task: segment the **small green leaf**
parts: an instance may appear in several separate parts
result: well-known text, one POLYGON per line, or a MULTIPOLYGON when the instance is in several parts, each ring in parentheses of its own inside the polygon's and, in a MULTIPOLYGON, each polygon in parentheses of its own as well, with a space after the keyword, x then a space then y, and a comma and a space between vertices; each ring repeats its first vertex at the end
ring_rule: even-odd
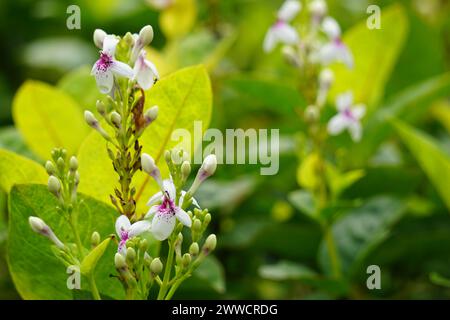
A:
POLYGON ((449 155, 445 153, 431 137, 421 132, 398 120, 393 120, 393 125, 403 141, 417 160, 419 164, 425 172, 433 185, 444 201, 448 209, 450 209, 450 190, 448 187, 448 183, 450 180, 450 159, 449 155))
POLYGON ((45 184, 47 181, 47 175, 44 168, 42 166, 35 162, 12 152, 6 150, 0 149, 0 188, 6 192, 9 192, 13 185, 24 183, 41 183, 45 184))
POLYGON ((78 105, 72 98, 61 91, 47 84, 41 82, 29 80, 20 87, 13 101, 13 115, 16 126, 20 131, 31 150, 43 159, 47 159, 51 151, 54 147, 62 147, 66 148, 69 154, 75 154, 88 132, 88 127, 85 123, 81 109, 78 105))
POLYGON ((373 110, 378 104, 384 93, 384 87, 394 67, 406 39, 408 28, 408 21, 406 13, 404 9, 401 5, 396 4, 387 8, 382 11, 382 28, 378 30, 371 30, 367 28, 366 20, 364 20, 345 33, 343 37, 343 41, 350 49, 354 57, 355 67, 349 70, 345 65, 337 64, 333 69, 335 73, 336 81, 331 90, 331 96, 334 97, 342 93, 351 90, 354 94, 355 102, 360 102, 368 104, 369 110, 373 110))
POLYGON ((281 261, 277 263, 272 265, 264 265, 259 268, 258 272, 261 277, 266 279, 279 281, 282 280, 301 280, 307 278, 314 278, 318 276, 316 272, 311 269, 310 268, 300 264, 288 261, 281 261))
POLYGON ((326 163, 326 173, 329 186, 330 186, 331 192, 336 199, 345 189, 346 189, 362 178, 365 174, 364 170, 354 170, 344 173, 340 173, 337 168, 330 163, 326 163))
POLYGON ((291 192, 288 197, 289 200, 298 210, 314 220, 318 221, 319 217, 316 216, 316 206, 315 201, 313 196, 309 191, 303 190, 296 190, 298 191, 291 192))
POLYGON ((90 252, 83 260, 80 267, 80 270, 83 275, 89 275, 94 271, 97 264, 99 260, 104 254, 111 240, 111 237, 109 237, 104 240, 92 250, 90 252))

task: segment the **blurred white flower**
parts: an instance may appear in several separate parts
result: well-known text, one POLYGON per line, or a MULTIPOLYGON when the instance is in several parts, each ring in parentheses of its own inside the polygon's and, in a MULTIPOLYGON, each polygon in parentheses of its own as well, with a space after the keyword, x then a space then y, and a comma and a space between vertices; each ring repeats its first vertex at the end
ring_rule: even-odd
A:
POLYGON ((320 62, 325 65, 327 65, 333 62, 341 62, 345 64, 350 68, 354 67, 353 66, 353 58, 352 54, 346 45, 342 42, 341 37, 341 30, 339 25, 335 19, 331 17, 326 17, 322 23, 322 29, 324 33, 328 36, 329 42, 324 45, 320 50, 319 55, 320 62))
POLYGON ((301 3, 297 0, 286 0, 281 7, 278 12, 277 16, 277 20, 270 28, 266 34, 264 41, 263 47, 265 52, 270 52, 280 43, 288 45, 292 45, 297 43, 300 39, 298 33, 295 28, 288 23, 293 20, 300 11, 301 9, 301 3))
POLYGON ((362 104, 358 104, 353 106, 353 95, 350 91, 337 97, 336 102, 338 114, 331 118, 328 124, 328 131, 330 135, 337 135, 347 129, 349 132, 353 140, 356 142, 360 141, 362 137, 362 127, 360 121, 365 114, 366 106, 362 104))

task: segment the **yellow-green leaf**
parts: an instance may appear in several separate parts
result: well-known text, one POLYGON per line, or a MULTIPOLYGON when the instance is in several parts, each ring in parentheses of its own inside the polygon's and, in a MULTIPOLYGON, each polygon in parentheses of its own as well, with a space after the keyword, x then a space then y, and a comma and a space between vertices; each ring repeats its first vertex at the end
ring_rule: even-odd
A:
POLYGON ((319 167, 321 161, 320 156, 316 153, 311 153, 302 161, 298 168, 297 173, 297 180, 300 186, 310 190, 313 190, 317 188, 320 182, 319 180, 320 178, 318 173, 319 167))
POLYGON ((39 156, 44 159, 48 158, 53 147, 65 147, 70 154, 75 154, 88 132, 88 128, 84 121, 82 111, 78 105, 72 98, 61 91, 47 84, 41 82, 29 80, 20 87, 13 101, 13 116, 16 126, 20 131, 29 147, 39 156))
POLYGON ((197 15, 197 9, 196 0, 176 0, 172 5, 161 13, 159 21, 160 26, 162 30, 166 37, 171 38, 176 38, 184 35, 188 33, 192 28, 195 22, 197 15))
MULTIPOLYGON (((145 109, 155 105, 159 105, 159 114, 157 120, 148 127, 140 140, 143 147, 143 152, 151 154, 159 165, 163 176, 167 177, 167 169, 162 157, 164 151, 178 145, 179 141, 171 140, 172 131, 181 127, 194 136, 194 121, 201 121, 203 132, 209 125, 212 108, 212 94, 210 80, 206 70, 203 66, 194 66, 177 71, 157 82, 154 87, 147 92, 145 109)), ((107 155, 105 142, 97 132, 93 132, 85 140, 79 152, 79 169, 81 176, 80 191, 90 195, 104 202, 109 202, 109 194, 113 194, 113 189, 118 186, 118 176, 114 171, 110 160, 107 155)), ((147 200, 157 189, 156 184, 146 175, 141 172, 137 172, 133 181, 137 191, 136 197, 138 214, 142 214, 146 208, 145 204, 147 200)), ((195 150, 197 144, 190 149, 195 150)))
POLYGON ((440 100, 433 105, 430 110, 433 117, 443 125, 450 134, 450 102, 446 100, 440 100))
POLYGON ((330 163, 326 163, 326 173, 329 186, 334 197, 338 197, 342 192, 364 176, 365 174, 364 170, 358 169, 360 170, 354 170, 347 172, 343 173, 339 172, 337 168, 330 163))
POLYGON ((9 192, 12 186, 16 184, 31 183, 41 183, 45 184, 47 181, 47 175, 44 168, 36 162, 6 150, 0 148, 0 188, 6 192, 9 192))
POLYGON ((408 29, 408 20, 404 9, 401 5, 395 4, 382 11, 381 18, 381 29, 377 29, 369 30, 366 24, 366 20, 364 20, 349 30, 343 37, 343 41, 350 49, 354 57, 354 69, 349 69, 340 63, 332 67, 335 74, 336 80, 331 91, 331 96, 333 99, 339 94, 348 91, 353 91, 356 102, 367 103, 369 110, 376 106, 384 94, 384 87, 390 75, 400 53, 406 38, 408 29))
POLYGON ((90 252, 83 260, 80 267, 80 270, 83 275, 90 275, 94 270, 98 262, 105 252, 111 240, 111 237, 109 237, 104 240, 91 251, 90 252))
POLYGON ((445 152, 441 150, 437 143, 429 136, 398 120, 393 120, 392 122, 397 132, 400 136, 402 140, 407 146, 427 175, 448 208, 450 209, 450 190, 447 183, 450 181, 450 157, 445 152))

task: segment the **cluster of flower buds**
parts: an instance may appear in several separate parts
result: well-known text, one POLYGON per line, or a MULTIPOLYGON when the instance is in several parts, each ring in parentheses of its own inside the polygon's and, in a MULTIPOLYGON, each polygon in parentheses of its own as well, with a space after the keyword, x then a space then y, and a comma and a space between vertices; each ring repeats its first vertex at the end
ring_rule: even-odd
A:
POLYGON ((101 100, 97 101, 96 108, 102 119, 98 120, 91 111, 85 111, 85 119, 88 125, 97 131, 109 143, 108 154, 119 177, 120 188, 116 188, 114 195, 111 195, 111 201, 120 213, 130 217, 134 215, 136 207, 134 197, 135 189, 131 186, 134 174, 140 169, 141 146, 138 139, 149 125, 156 120, 158 113, 158 107, 154 106, 145 110, 145 91, 151 88, 159 76, 154 64, 147 60, 145 47, 150 44, 154 36, 152 27, 148 25, 140 30, 139 34, 128 33, 122 38, 108 34, 102 30, 98 29, 94 31, 94 42, 96 46, 102 49, 99 60, 95 63, 92 72, 96 79, 98 87, 102 93, 108 94, 101 100))
POLYGON ((48 190, 60 201, 60 210, 66 210, 70 213, 77 204, 77 190, 80 180, 80 176, 78 170, 78 162, 75 156, 68 158, 66 149, 54 148, 51 154, 52 159, 47 161, 45 165, 45 168, 49 176, 48 183, 48 190))
MULTIPOLYGON (((264 50, 268 52, 273 51, 277 45, 283 44, 282 52, 287 62, 299 69, 303 70, 304 75, 310 76, 302 82, 310 87, 301 88, 309 104, 304 113, 304 120, 311 125, 311 130, 317 131, 317 124, 320 118, 322 108, 326 104, 329 92, 334 80, 333 72, 326 67, 335 62, 343 63, 349 68, 353 68, 353 55, 347 46, 341 40, 341 29, 337 21, 332 17, 328 15, 328 8, 325 0, 314 0, 308 3, 306 12, 301 18, 301 25, 298 29, 294 25, 294 21, 302 10, 303 6, 301 0, 285 0, 277 15, 277 20, 270 28, 266 35, 264 42, 264 50)), ((359 105, 353 108, 351 92, 343 94, 336 99, 338 114, 333 117, 328 124, 327 128, 329 135, 336 135, 347 129, 354 141, 360 141, 362 134, 362 128, 360 120, 364 113, 365 105, 359 105)))

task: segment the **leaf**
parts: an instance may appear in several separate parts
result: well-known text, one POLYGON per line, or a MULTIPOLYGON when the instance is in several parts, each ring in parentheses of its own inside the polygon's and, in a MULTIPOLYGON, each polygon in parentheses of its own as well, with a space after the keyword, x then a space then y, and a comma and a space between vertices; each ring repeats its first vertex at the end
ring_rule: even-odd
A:
POLYGON ((223 267, 219 261, 213 256, 208 256, 199 266, 194 272, 193 275, 196 278, 204 281, 205 282, 218 293, 224 293, 226 288, 225 285, 225 279, 223 267))
MULTIPOLYGON (((333 237, 344 275, 351 277, 356 271, 361 270, 360 263, 369 253, 387 237, 393 225, 402 217, 408 205, 399 200, 385 196, 379 196, 371 199, 361 207, 352 210, 344 217, 333 225, 332 230, 333 237)), ((319 253, 319 263, 324 271, 331 274, 330 262, 327 248, 323 239, 319 253)))
POLYGON ((37 160, 37 158, 31 151, 28 147, 23 140, 23 138, 20 133, 16 128, 12 126, 4 127, 0 130, 0 148, 8 150, 20 155, 28 158, 33 160, 37 160))
POLYGON ((355 62, 354 68, 350 70, 345 66, 341 64, 337 64, 333 69, 336 79, 335 83, 332 88, 330 94, 333 98, 342 93, 348 91, 352 91, 355 98, 355 102, 361 102, 368 105, 369 110, 373 110, 378 104, 384 93, 384 88, 402 49, 407 35, 408 27, 408 23, 407 16, 404 9, 401 5, 395 4, 383 10, 381 15, 382 19, 382 29, 368 30, 365 19, 343 35, 343 41, 349 48, 352 52, 355 62))
POLYGON ((111 240, 111 237, 109 237, 104 240, 92 250, 89 253, 83 260, 80 267, 80 270, 83 275, 88 275, 92 273, 95 269, 96 266, 98 262, 105 252, 111 240))
POLYGON ((319 217, 316 216, 316 206, 315 201, 313 196, 309 191, 303 190, 296 190, 298 191, 291 192, 288 196, 289 201, 301 212, 305 214, 314 220, 318 221, 319 217))
POLYGON ((313 190, 317 188, 320 182, 319 171, 319 167, 321 163, 320 156, 316 153, 311 153, 305 157, 299 166, 297 172, 297 181, 299 185, 309 190, 313 190))
POLYGON ((236 77, 227 81, 227 84, 234 90, 241 95, 246 96, 264 106, 270 107, 270 109, 276 112, 292 116, 294 113, 295 108, 301 107, 305 107, 306 103, 304 99, 294 87, 275 81, 262 80, 240 77, 236 77))
POLYGON ((46 184, 48 176, 43 167, 37 163, 22 156, 6 150, 0 149, 0 189, 1 189, 8 193, 13 185, 25 183, 41 183, 46 184))
POLYGON ((272 265, 263 265, 259 267, 258 272, 261 277, 266 279, 278 281, 283 280, 300 280, 306 278, 312 278, 317 277, 317 273, 316 273, 308 267, 300 264, 287 261, 281 261, 272 265))
MULTIPOLYGON (((38 185, 15 185, 11 191, 9 201, 9 221, 8 262, 10 271, 17 290, 24 299, 72 299, 72 292, 67 288, 66 284, 68 277, 65 266, 52 254, 51 245, 48 239, 33 232, 29 226, 28 219, 31 215, 40 217, 49 225, 57 236, 64 242, 73 242, 72 232, 65 219, 55 208, 58 204, 57 199, 48 192, 46 186, 38 185)), ((83 202, 78 219, 78 228, 81 239, 85 247, 89 247, 92 232, 96 230, 103 237, 113 233, 116 213, 113 208, 86 196, 78 195, 83 202)), ((117 250, 110 245, 104 256, 98 261, 95 278, 100 293, 118 299, 124 297, 122 287, 119 281, 108 276, 115 273, 114 262, 114 254, 117 250)), ((81 277, 81 290, 89 290, 88 281, 83 277, 81 277)))
POLYGON ((364 170, 354 170, 344 173, 340 173, 337 168, 330 163, 326 163, 326 173, 329 186, 330 186, 331 192, 336 199, 345 189, 346 189, 362 178, 365 174, 364 170))
POLYGON ((81 111, 88 109, 92 111, 96 110, 96 100, 103 98, 99 91, 96 84, 95 79, 91 74, 91 68, 88 66, 83 66, 72 71, 68 73, 63 77, 59 81, 57 85, 58 88, 68 94, 76 101, 77 101, 81 111))
MULTIPOLYGON (((176 129, 184 129, 194 138, 194 121, 201 121, 201 125, 195 134, 197 139, 203 136, 203 132, 208 126, 211 118, 212 100, 211 84, 205 68, 201 66, 196 66, 183 69, 170 75, 156 83, 154 87, 148 91, 145 108, 149 108, 154 105, 159 105, 159 112, 158 119, 148 127, 140 140, 143 147, 143 152, 150 154, 160 166, 161 172, 167 178, 167 169, 162 158, 164 151, 178 145, 178 141, 171 140, 172 132, 176 129)), ((78 156, 80 165, 79 170, 82 178, 80 184, 79 190, 105 202, 109 202, 109 195, 117 185, 118 178, 107 155, 104 141, 97 132, 92 132, 83 143, 78 156)), ((137 172, 133 184, 136 188, 137 212, 141 213, 146 209, 145 202, 158 189, 153 180, 141 172, 137 172)), ((199 146, 195 143, 202 141, 193 141, 192 145, 188 142, 184 144, 185 150, 192 152, 199 146)))
POLYGON ((450 190, 448 187, 448 181, 450 181, 450 157, 440 149, 437 143, 429 136, 421 132, 398 120, 393 120, 393 124, 397 132, 400 136, 402 140, 407 146, 422 168, 444 201, 448 209, 450 209, 450 190))
POLYGON ((195 0, 177 0, 170 6, 161 13, 159 21, 160 26, 165 36, 171 39, 175 38, 180 37, 188 33, 192 28, 194 26, 197 15, 197 5, 195 0))
POLYGON ((69 154, 75 154, 88 132, 88 126, 86 125, 80 108, 74 100, 69 96, 47 84, 37 81, 27 80, 19 89, 13 101, 13 115, 16 126, 20 131, 28 145, 32 150, 43 159, 48 158, 53 147, 63 147, 67 150, 69 154))
POLYGON ((434 104, 430 110, 432 115, 436 120, 440 122, 447 131, 449 134, 450 132, 450 103, 446 100, 441 100, 434 104))

